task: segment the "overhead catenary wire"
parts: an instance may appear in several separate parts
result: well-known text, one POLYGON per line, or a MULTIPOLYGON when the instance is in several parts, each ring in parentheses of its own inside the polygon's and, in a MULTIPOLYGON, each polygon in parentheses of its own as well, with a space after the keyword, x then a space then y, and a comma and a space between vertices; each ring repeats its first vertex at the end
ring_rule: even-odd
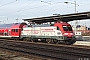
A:
POLYGON ((9 4, 19 1, 17 0, 11 2, 1 5, 0 6, 1 7, 2 7, 9 4))
MULTIPOLYGON (((9 13, 5 14, 6 15, 12 14, 18 12, 23 11, 23 9, 27 7, 29 5, 30 5, 35 1, 37 0, 32 0, 34 1, 24 6, 20 9, 14 12, 9 13)), ((2 6, 10 4, 16 2, 17 0, 14 1, 6 4, 3 4, 2 6)), ((4 16, 4 15, 0 15, 0 16, 4 16)))
MULTIPOLYGON (((26 6, 27 6, 31 3, 28 4, 17 11, 9 13, 2 15, 1 16, 7 15, 14 14, 18 12, 19 12, 32 9, 43 7, 53 5, 60 3, 63 3, 61 2, 54 2, 56 3, 51 3, 47 5, 43 5, 34 7, 27 9, 23 9, 27 7, 26 6)), ((40 0, 40 2, 41 2, 41 1, 40 0)))
POLYGON ((2 0, 0 0, 1 3, 2 0))
MULTIPOLYGON (((28 4, 17 11, 15 11, 18 12, 28 10, 38 8, 46 6, 49 6, 47 5, 45 5, 34 7, 26 9, 23 8, 25 8, 29 5, 32 3, 30 3, 28 4)), ((54 5, 54 4, 63 3, 61 2, 57 2, 52 4, 50 2, 49 5, 54 5)), ((7 4, 3 4, 5 5, 9 4, 8 2, 7 4)), ((10 3, 12 3, 11 1, 10 3)), ((16 1, 17 1, 18 0, 16 0, 16 1)), ((15 13, 15 12, 14 12, 14 13, 15 13)))
MULTIPOLYGON (((50 10, 48 9, 48 6, 50 6, 51 7, 53 4, 54 3, 58 5, 60 5, 55 2, 52 3, 52 2, 50 2, 51 5, 49 5, 49 4, 45 3, 45 5, 42 4, 42 5, 39 6, 36 4, 37 5, 31 6, 30 8, 29 5, 30 3, 32 4, 31 2, 28 2, 26 5, 23 6, 18 9, 16 11, 14 9, 13 12, 10 13, 10 12, 7 12, 4 14, 4 13, 2 13, 4 16, 7 16, 10 15, 10 16, 15 14, 17 14, 17 11, 20 14, 19 12, 27 11, 27 10, 34 10, 34 9, 38 9, 38 8, 47 7, 47 9, 44 8, 43 11, 41 10, 37 12, 37 11, 33 11, 33 12, 28 11, 28 12, 30 12, 29 14, 29 16, 30 14, 34 13, 34 14, 37 13, 40 16, 41 14, 48 13, 50 12, 53 11, 54 13, 57 12, 57 13, 61 13, 61 12, 57 12, 58 9, 60 9, 60 10, 63 9, 64 10, 64 8, 63 7, 59 7, 59 8, 58 7, 55 9, 54 7, 53 9, 50 10), (55 11, 55 12, 54 11, 55 11)), ((21 13, 22 14, 22 16, 25 16, 24 14, 26 14, 26 17, 28 16, 28 14, 25 12, 25 13, 21 13)), ((71 9, 71 8, 74 8, 72 4, 72 7, 67 7, 71 9)), ((5 4, 7 4, 7 5, 5 5, 3 4, 5 6, 9 5, 5 2, 5 4)), ((3 0, 0 0, 0 1, 3 1, 3 0)), ((85 6, 88 4, 84 5, 85 6)), ((52 14, 52 13, 49 13, 52 14)), ((8 2, 9 3, 9 1, 8 2)), ((11 5, 11 3, 10 4, 11 5)), ((30 1, 30 0, 29 1, 30 1)), ((13 4, 13 3, 12 4, 13 4)), ((1 5, 1 4, 0 4, 1 5)), ((56 6, 56 5, 55 5, 56 6)), ((70 6, 70 5, 69 5, 70 6)), ((2 6, 3 7, 3 6, 2 6)), ((80 7, 80 6, 79 6, 80 7)), ((1 14, 0 14, 1 15, 1 14)), ((19 16, 19 15, 18 15, 19 16)), ((7 18, 7 17, 6 17, 7 18)), ((8 17, 9 18, 9 17, 8 17)), ((11 18, 11 17, 10 18, 11 18)))
POLYGON ((21 11, 29 5, 30 5, 35 1, 37 0, 35 0, 30 3, 24 6, 20 9, 17 11, 17 12, 21 11))
MULTIPOLYGON (((47 10, 47 9, 43 11, 38 12, 40 11, 37 12, 33 12, 35 13, 39 13, 40 14, 45 13, 49 13, 50 11, 61 10, 63 8, 58 8, 51 10, 47 10)), ((73 7, 68 7, 68 9, 71 9, 73 7)), ((64 10, 66 7, 63 7, 64 10)), ((56 14, 55 11, 54 13, 56 14)))
MULTIPOLYGON (((51 4, 50 2, 48 5, 44 5, 40 6, 42 5, 34 7, 32 7, 27 9, 21 10, 23 11, 33 9, 43 7, 52 5, 56 4, 61 3, 63 2, 58 2, 51 4)), ((20 12, 20 11, 19 10, 19 12, 20 12)))
MULTIPOLYGON (((24 7, 25 9, 29 4, 30 6, 30 3, 26 5, 20 9, 14 12, 9 13, 5 14, 6 15, 13 14, 21 11, 25 11, 24 7)), ((39 8, 44 6, 48 6, 49 5, 44 5, 42 6, 33 7, 30 9, 39 8)), ((4 15, 0 15, 0 16, 4 16, 4 15)), ((35 0, 35 1, 36 1, 37 0, 35 0)), ((32 4, 32 3, 31 2, 31 4, 32 4)), ((5 5, 5 4, 4 3, 4 5, 5 5)))
MULTIPOLYGON (((62 2, 54 2, 56 3, 51 3, 47 5, 42 5, 34 7, 33 7, 26 9, 25 8, 29 5, 33 3, 30 3, 18 10, 17 11, 5 14, 6 15, 7 15, 19 12, 28 10, 38 8, 47 6, 54 5, 60 3, 64 3, 62 2)), ((16 1, 17 1, 18 0, 16 0, 16 1)), ((35 1, 36 1, 37 0, 35 0, 35 1)), ((40 0, 40 2, 41 2, 41 1, 40 0)))

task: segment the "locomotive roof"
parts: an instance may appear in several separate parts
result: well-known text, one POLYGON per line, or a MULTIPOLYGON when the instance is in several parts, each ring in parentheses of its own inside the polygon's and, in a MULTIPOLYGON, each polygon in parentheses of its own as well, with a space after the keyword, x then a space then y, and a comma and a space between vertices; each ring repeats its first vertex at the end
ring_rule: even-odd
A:
POLYGON ((30 22, 41 23, 50 22, 54 22, 58 20, 62 21, 67 22, 71 21, 76 20, 89 19, 90 17, 90 12, 82 12, 80 13, 75 13, 71 14, 59 15, 46 17, 34 18, 28 19, 24 19, 22 20, 30 22))

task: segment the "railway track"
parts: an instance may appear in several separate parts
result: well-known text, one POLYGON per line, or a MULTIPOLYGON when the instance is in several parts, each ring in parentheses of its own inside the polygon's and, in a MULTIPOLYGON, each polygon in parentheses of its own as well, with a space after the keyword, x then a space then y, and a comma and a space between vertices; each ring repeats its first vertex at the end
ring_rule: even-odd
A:
POLYGON ((31 43, 33 42, 18 41, 4 40, 0 40, 0 48, 12 50, 27 54, 31 54, 40 56, 48 58, 54 59, 58 60, 56 59, 61 60, 75 60, 86 59, 90 59, 90 47, 80 46, 66 45, 54 44, 40 43, 35 43, 37 42, 33 43, 35 42, 31 43))

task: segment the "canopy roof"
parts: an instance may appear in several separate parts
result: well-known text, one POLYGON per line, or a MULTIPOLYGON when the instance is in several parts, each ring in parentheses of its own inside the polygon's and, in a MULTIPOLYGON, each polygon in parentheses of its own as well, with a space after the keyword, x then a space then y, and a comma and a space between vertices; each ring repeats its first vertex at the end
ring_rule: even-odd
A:
POLYGON ((79 13, 75 13, 71 14, 59 15, 53 16, 43 17, 37 18, 25 19, 22 20, 30 22, 41 23, 50 22, 54 22, 58 20, 66 22, 68 22, 72 21, 77 20, 89 19, 90 17, 90 12, 83 12, 79 13))

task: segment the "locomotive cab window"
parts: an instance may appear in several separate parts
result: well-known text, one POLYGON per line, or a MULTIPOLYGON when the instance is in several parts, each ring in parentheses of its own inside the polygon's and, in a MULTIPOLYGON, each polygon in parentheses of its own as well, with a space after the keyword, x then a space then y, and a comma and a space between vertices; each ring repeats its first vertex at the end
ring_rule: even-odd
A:
POLYGON ((72 31, 72 27, 70 26, 63 26, 64 31, 72 31))

